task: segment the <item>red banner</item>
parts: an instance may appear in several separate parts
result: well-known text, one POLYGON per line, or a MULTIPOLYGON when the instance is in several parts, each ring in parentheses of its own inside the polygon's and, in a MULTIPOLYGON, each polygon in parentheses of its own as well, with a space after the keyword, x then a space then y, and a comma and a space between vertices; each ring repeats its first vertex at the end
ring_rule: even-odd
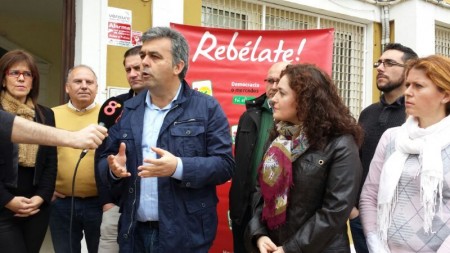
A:
MULTIPOLYGON (((271 65, 277 62, 312 63, 331 74, 333 45, 333 29, 301 30, 243 30, 223 29, 172 24, 171 27, 181 32, 186 38, 189 44, 190 50, 189 68, 186 79, 193 88, 215 97, 219 102, 227 115, 231 128, 233 141, 239 118, 245 109, 245 100, 257 97, 266 91, 264 80, 271 65)), ((219 226, 215 242, 210 252, 217 253, 233 252, 232 235, 228 223, 228 194, 230 182, 217 188, 219 200, 218 210, 219 220, 219 226)))

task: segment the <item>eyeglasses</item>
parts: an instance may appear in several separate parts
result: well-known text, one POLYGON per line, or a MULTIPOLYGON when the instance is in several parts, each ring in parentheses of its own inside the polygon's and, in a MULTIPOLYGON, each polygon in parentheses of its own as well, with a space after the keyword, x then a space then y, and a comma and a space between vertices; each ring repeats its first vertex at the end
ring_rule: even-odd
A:
POLYGON ((396 66, 405 67, 405 64, 402 64, 390 59, 387 59, 383 60, 379 60, 373 64, 374 68, 375 68, 379 67, 382 63, 384 66, 385 67, 389 67, 396 66))
POLYGON ((31 78, 33 77, 31 72, 29 71, 22 71, 14 70, 10 70, 6 72, 7 75, 11 77, 18 78, 19 78, 20 74, 21 76, 22 74, 25 79, 27 78, 31 78))
POLYGON ((266 78, 268 79, 264 79, 264 81, 272 85, 276 83, 279 83, 280 79, 266 78))

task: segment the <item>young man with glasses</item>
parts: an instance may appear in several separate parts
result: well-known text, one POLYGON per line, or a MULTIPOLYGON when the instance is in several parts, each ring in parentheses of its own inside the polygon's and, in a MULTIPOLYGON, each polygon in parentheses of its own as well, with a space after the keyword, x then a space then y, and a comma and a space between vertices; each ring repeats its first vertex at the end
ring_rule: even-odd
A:
POLYGON ((281 72, 289 64, 285 62, 278 62, 271 66, 264 81, 266 86, 266 92, 255 99, 246 101, 246 111, 242 114, 240 118, 236 135, 235 148, 235 157, 236 167, 229 194, 229 205, 232 227, 234 250, 235 253, 247 252, 244 246, 244 231, 251 217, 251 194, 254 188, 256 181, 257 168, 261 162, 264 151, 264 146, 273 124, 272 110, 270 106, 269 101, 275 94, 277 90, 277 85, 280 79, 281 72))
MULTIPOLYGON (((363 177, 362 182, 364 182, 368 172, 370 164, 379 140, 384 131, 389 128, 403 124, 406 116, 405 111, 404 98, 403 94, 406 89, 404 75, 405 65, 408 60, 418 58, 417 54, 410 48, 397 43, 391 43, 386 45, 384 50, 378 61, 374 63, 374 67, 377 71, 377 87, 382 93, 380 101, 369 106, 362 111, 359 118, 359 122, 364 130, 364 140, 360 150, 360 157, 363 167, 363 177)), ((361 223, 359 217, 359 209, 358 211, 359 198, 358 197, 357 204, 353 209, 350 215, 350 225, 355 249, 357 253, 368 253, 367 247, 361 223)))

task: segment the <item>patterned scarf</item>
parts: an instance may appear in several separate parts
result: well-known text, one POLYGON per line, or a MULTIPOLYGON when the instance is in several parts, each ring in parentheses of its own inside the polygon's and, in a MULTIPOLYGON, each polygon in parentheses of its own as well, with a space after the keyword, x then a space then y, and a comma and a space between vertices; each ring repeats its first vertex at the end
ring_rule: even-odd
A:
MULTIPOLYGON (((7 92, 1 90, 0 98, 1 104, 4 110, 11 113, 26 119, 32 121, 34 120, 35 114, 34 106, 31 100, 27 99, 26 103, 22 103, 16 99, 7 92)), ((35 163, 38 147, 38 145, 32 144, 18 144, 19 148, 19 155, 18 153, 19 160, 19 165, 26 167, 35 167, 35 163)))
POLYGON ((273 141, 263 157, 263 161, 259 170, 259 181, 264 202, 262 214, 262 219, 266 221, 268 228, 272 230, 284 224, 286 220, 286 213, 288 202, 288 198, 290 189, 293 184, 292 171, 292 163, 302 154, 308 149, 309 145, 301 126, 279 121, 277 125, 278 137, 273 141), (291 139, 296 136, 296 139, 291 139))

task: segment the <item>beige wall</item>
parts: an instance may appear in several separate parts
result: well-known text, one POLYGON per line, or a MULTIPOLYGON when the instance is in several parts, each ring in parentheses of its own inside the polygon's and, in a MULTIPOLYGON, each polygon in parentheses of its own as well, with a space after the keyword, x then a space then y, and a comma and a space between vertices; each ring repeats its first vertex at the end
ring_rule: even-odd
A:
MULTIPOLYGON (((129 0, 125 1, 121 0, 109 0, 108 6, 118 8, 130 10, 132 11, 132 30, 136 30, 144 32, 151 27, 151 8, 152 4, 151 1, 145 2, 138 0, 129 0)), ((128 48, 126 47, 107 45, 107 72, 106 84, 107 86, 124 87, 129 87, 125 75, 123 64, 123 55, 128 48)))
MULTIPOLYGON (((381 23, 374 23, 373 48, 373 57, 374 61, 378 60, 382 53, 381 41, 382 29, 381 23)), ((377 71, 374 67, 373 72, 373 78, 372 87, 372 102, 374 103, 379 101, 381 94, 377 87, 376 82, 377 71)), ((391 20, 389 30, 390 28, 390 38, 389 38, 391 42, 395 42, 394 29, 395 31, 395 24, 393 20, 392 22, 391 20)))
POLYGON ((189 25, 193 25, 200 26, 201 24, 201 5, 202 1, 200 0, 184 0, 184 24, 189 25))
MULTIPOLYGON (((152 1, 150 0, 147 2, 139 0, 129 0, 125 1, 121 0, 108 0, 108 6, 130 10, 132 11, 132 29, 144 32, 152 26, 151 21, 152 11, 152 1)), ((107 71, 106 86, 124 87, 129 87, 125 77, 125 74, 123 66, 123 55, 128 48, 124 47, 107 45, 107 71)), ((201 0, 184 0, 184 23, 190 25, 201 25, 201 0)))
MULTIPOLYGON (((374 23, 374 31, 373 40, 374 38, 373 45, 373 57, 374 61, 377 61, 381 55, 381 48, 382 50, 381 41, 382 28, 381 23, 374 23)), ((377 73, 376 69, 373 69, 373 75, 372 81, 373 79, 372 86, 372 101, 373 103, 379 101, 380 96, 381 94, 377 87, 376 82, 376 77, 377 73)))

